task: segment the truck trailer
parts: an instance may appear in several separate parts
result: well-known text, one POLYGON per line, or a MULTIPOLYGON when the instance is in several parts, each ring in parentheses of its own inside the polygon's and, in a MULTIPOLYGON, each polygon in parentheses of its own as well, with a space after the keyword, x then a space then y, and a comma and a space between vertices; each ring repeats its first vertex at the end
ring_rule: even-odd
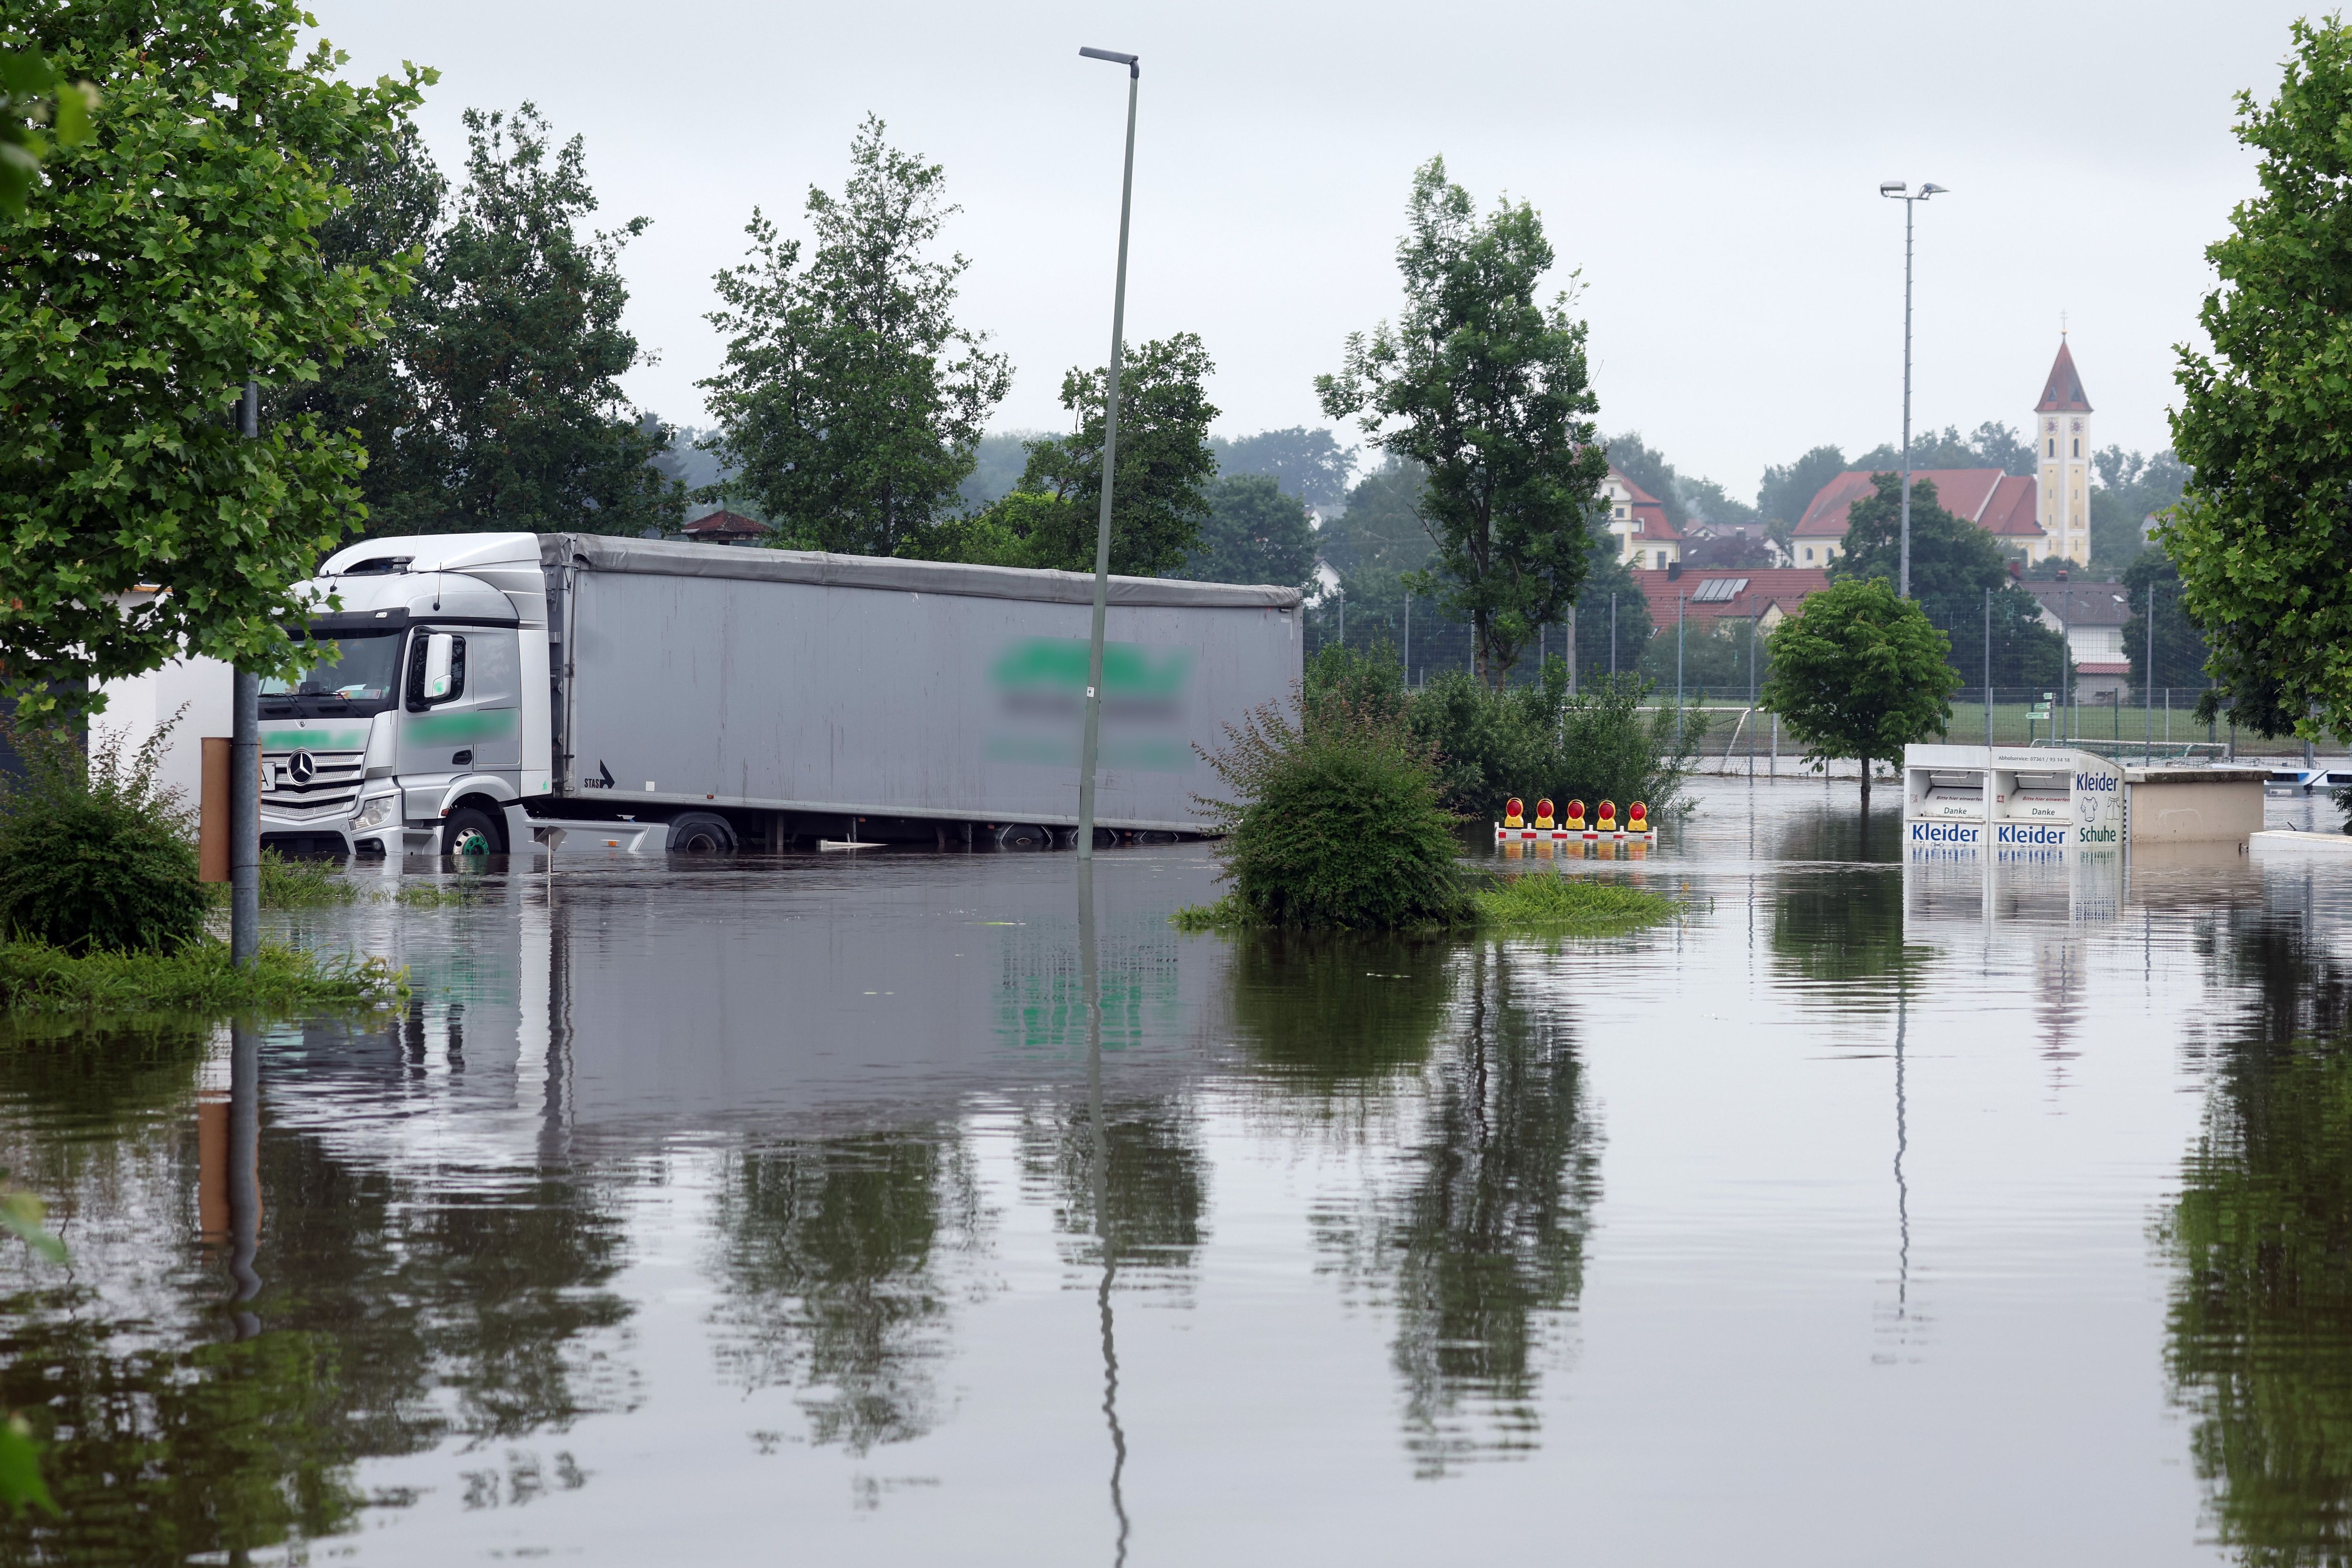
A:
MULTIPOLYGON (((577 534, 486 533, 373 540, 335 552, 308 586, 317 612, 295 635, 333 647, 303 679, 263 686, 263 839, 282 849, 360 855, 502 853, 568 825, 634 851, 712 851, 847 842, 1047 847, 1074 841, 1093 578, 1084 574, 577 534)), ((1297 589, 1114 576, 1109 583, 1097 811, 1098 841, 1198 834, 1210 775, 1196 748, 1215 748, 1253 709, 1284 700, 1302 674, 1300 595, 1297 589)))

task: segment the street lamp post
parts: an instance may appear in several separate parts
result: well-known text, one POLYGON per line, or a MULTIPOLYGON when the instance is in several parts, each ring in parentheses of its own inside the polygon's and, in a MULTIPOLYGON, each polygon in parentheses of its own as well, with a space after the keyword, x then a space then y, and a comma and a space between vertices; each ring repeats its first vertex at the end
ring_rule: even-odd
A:
POLYGON ((1128 260, 1137 103, 1139 88, 1139 56, 1085 47, 1080 56, 1127 66, 1130 79, 1114 304, 1113 336, 1106 387, 1106 422, 1082 755, 1076 851, 1081 858, 1093 858, 1097 782, 1110 542, 1123 336, 1124 296, 1128 260))
POLYGON ((1899 595, 1909 598, 1911 475, 1912 325, 1913 305, 1913 205, 1937 194, 1948 194, 1946 188, 1931 183, 1924 184, 1916 195, 1909 193, 1906 182, 1883 182, 1878 192, 1884 198, 1902 200, 1906 205, 1906 243, 1904 331, 1902 492, 1901 499, 1899 595))

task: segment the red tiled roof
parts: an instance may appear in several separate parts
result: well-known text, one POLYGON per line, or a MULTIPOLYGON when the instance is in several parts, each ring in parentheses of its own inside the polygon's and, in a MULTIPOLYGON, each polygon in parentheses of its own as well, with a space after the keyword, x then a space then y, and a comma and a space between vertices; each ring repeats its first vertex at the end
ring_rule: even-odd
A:
POLYGON ((770 525, 728 510, 718 510, 687 522, 681 531, 688 539, 736 538, 752 538, 773 531, 770 525))
MULTIPOLYGON (((2018 490, 2002 483, 2011 478, 1997 468, 1913 470, 1914 493, 1920 480, 1933 481, 1939 504, 1955 515, 1990 528, 1987 518, 1996 496, 2007 489, 2004 503, 2013 509, 2018 490)), ((1793 531, 1794 537, 1843 539, 1848 530, 1850 507, 1874 493, 1875 470, 1848 470, 1833 478, 1819 490, 1793 531)), ((2034 510, 2034 480, 2029 478, 2014 481, 2022 488, 2028 519, 2034 510)), ((1996 533, 2015 531, 1991 528, 1996 533)))
POLYGON ((2035 413, 2087 413, 2092 411, 2066 342, 2062 334, 2062 343, 2046 381, 2044 395, 2035 409, 2035 413))
POLYGON ((1633 482, 1612 464, 1609 471, 1611 479, 1629 491, 1633 538, 1639 540, 1670 542, 1679 541, 1684 537, 1668 518, 1659 500, 1633 482))
POLYGON ((1683 570, 1672 578, 1666 570, 1637 569, 1632 574, 1645 595, 1654 627, 1670 628, 1675 622, 1678 603, 1696 595, 1703 583, 1721 579, 1746 580, 1744 587, 1725 601, 1680 605, 1688 626, 1709 626, 1721 618, 1746 620, 1751 614, 1761 616, 1777 604, 1785 614, 1795 614, 1806 597, 1829 586, 1827 572, 1813 568, 1705 568, 1683 570))
POLYGON ((2042 537, 2044 533, 2036 518, 2038 497, 2036 480, 2031 476, 2002 476, 1979 520, 1979 525, 1997 537, 2006 539, 2042 537))
POLYGON ((2063 582, 2044 579, 2019 583, 2047 612, 2067 625, 2076 626, 2122 626, 2132 617, 2132 607, 2117 601, 2126 594, 2120 582, 2073 579, 2063 582))

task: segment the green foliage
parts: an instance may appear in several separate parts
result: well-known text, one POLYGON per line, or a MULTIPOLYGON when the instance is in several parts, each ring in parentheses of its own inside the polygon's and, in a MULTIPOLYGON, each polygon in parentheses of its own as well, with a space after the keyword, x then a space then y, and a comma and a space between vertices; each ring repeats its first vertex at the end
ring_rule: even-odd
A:
POLYGON ((1961 681, 1946 658, 1950 646, 1915 603, 1899 599, 1884 579, 1847 577, 1809 598, 1799 615, 1785 619, 1769 637, 1770 672, 1760 693, 1761 706, 1780 715, 1814 760, 1853 758, 1864 763, 1862 795, 1867 805, 1870 760, 1899 758, 1905 746, 1942 733, 1950 718, 1949 696, 1961 681))
POLYGON ((282 1011, 297 1007, 371 1008, 406 997, 406 971, 392 969, 382 958, 330 955, 264 942, 249 967, 232 965, 226 943, 207 939, 166 954, 152 951, 71 952, 35 942, 0 943, 0 1010, 15 1013, 76 1013, 114 1015, 203 1014, 215 1016, 249 1010, 282 1011))
POLYGON ((1346 508, 1337 518, 1325 518, 1318 531, 1318 548, 1323 559, 1346 581, 1360 574, 1385 573, 1392 576, 1424 570, 1435 549, 1421 514, 1427 471, 1420 465, 1391 455, 1348 491, 1346 508))
MULTIPOLYGON (((2062 689, 2068 680, 2069 658, 2063 635, 2041 621, 2039 604, 2009 576, 2000 545, 1985 530, 1941 507, 1933 480, 1914 479, 1911 513, 1911 586, 1914 597, 1947 632, 1952 662, 1963 684, 1981 683, 1984 659, 1984 591, 1993 589, 1993 683, 2062 689)), ((1872 494, 1855 502, 1850 510, 1845 552, 1828 567, 1832 581, 1873 578, 1895 584, 1900 570, 1901 481, 1899 474, 1876 473, 1872 494)))
POLYGON ((2112 445, 2094 454, 2093 462, 2100 481, 2090 494, 2092 565, 2108 572, 2131 563, 2149 547, 2142 531, 2144 521, 2157 517, 2179 502, 2191 473, 2168 449, 2149 457, 2112 445))
POLYGON ((1243 584, 1265 584, 1304 587, 1312 578, 1317 557, 1313 531, 1305 503, 1281 490, 1271 477, 1249 474, 1221 477, 1209 489, 1210 510, 1193 550, 1178 575, 1202 581, 1243 584))
POLYGON ((1324 413, 1336 419, 1357 416, 1374 447, 1422 467, 1429 476, 1419 509, 1437 546, 1434 570, 1421 589, 1435 594, 1448 615, 1473 626, 1478 675, 1497 683, 1543 625, 1558 621, 1575 596, 1589 566, 1588 531, 1608 467, 1591 417, 1599 406, 1589 383, 1585 324, 1571 318, 1566 291, 1543 305, 1536 291, 1556 258, 1532 206, 1503 203, 1488 220, 1478 220, 1467 192, 1447 181, 1443 159, 1433 159, 1415 174, 1407 233, 1397 247, 1407 302, 1400 323, 1349 336, 1340 373, 1316 379, 1324 413))
MULTIPOLYGON (((2034 476, 2037 463, 2032 442, 2015 428, 1998 421, 1986 421, 1966 438, 1952 426, 1938 434, 1931 430, 1914 433, 1911 453, 1912 470, 1993 468, 2013 476, 2034 476)), ((1898 445, 1885 443, 1857 458, 1849 468, 1900 471, 1903 452, 1898 445)))
MULTIPOLYGON (((394 434, 390 452, 399 489, 383 494, 374 531, 392 533, 525 530, 627 533, 676 527, 682 518, 683 492, 648 461, 669 443, 667 428, 643 421, 626 404, 618 379, 644 362, 635 339, 620 325, 628 299, 619 253, 651 220, 633 217, 614 231, 582 232, 598 205, 586 175, 582 137, 555 145, 550 123, 527 101, 512 117, 467 110, 467 178, 448 226, 433 238, 398 348, 413 378, 415 419, 394 434)), ((400 200, 421 205, 424 193, 414 179, 400 200)))
POLYGON ((1334 699, 1310 702, 1301 694, 1294 719, 1267 705, 1227 731, 1228 746, 1207 758, 1230 798, 1200 802, 1227 835, 1218 847, 1232 886, 1232 907, 1254 923, 1277 927, 1391 930, 1459 923, 1469 907, 1455 862, 1454 818, 1440 805, 1433 758, 1391 714, 1334 699))
POLYGON ((815 243, 803 268, 801 247, 756 209, 749 225, 751 259, 715 277, 722 307, 707 318, 729 341, 723 370, 700 384, 720 435, 707 445, 732 473, 705 499, 747 501, 777 528, 775 546, 876 555, 939 553, 927 536, 957 504, 959 488, 971 472, 988 416, 1010 389, 1010 366, 952 316, 965 258, 926 258, 949 216, 943 167, 887 145, 885 122, 869 114, 852 141, 849 176, 839 196, 812 185, 804 206, 815 243))
POLYGON ((91 686, 194 654, 280 676, 297 672, 305 652, 279 629, 306 614, 294 588, 361 518, 357 483, 365 457, 356 437, 305 416, 241 439, 230 416, 249 376, 273 385, 309 380, 377 338, 404 259, 373 268, 329 265, 318 237, 343 198, 329 171, 392 136, 432 72, 357 88, 331 78, 337 58, 324 43, 297 57, 305 14, 292 0, 160 0, 136 6, 26 0, 10 14, 60 75, 105 82, 108 104, 82 146, 52 152, 46 199, 0 224, 9 276, 0 294, 0 381, 10 405, 0 424, 0 658, 27 712, 84 703, 91 686), (142 583, 168 590, 132 611, 118 605, 142 583))
MULTIPOLYGON (((1643 650, 1638 670, 1644 680, 1661 695, 1680 691, 1688 701, 1696 701, 1702 693, 1724 700, 1744 699, 1749 689, 1750 622, 1726 618, 1716 622, 1686 621, 1678 638, 1676 626, 1671 619, 1643 650)), ((1761 631, 1755 634, 1752 647, 1759 682, 1769 661, 1769 642, 1761 631)))
POLYGON ((384 335, 347 351, 340 364, 321 366, 316 380, 294 382, 264 390, 260 417, 268 427, 312 414, 321 428, 356 432, 368 457, 358 488, 376 528, 401 526, 401 520, 438 516, 440 478, 437 442, 424 413, 413 360, 425 331, 426 291, 415 287, 409 268, 429 268, 431 246, 442 222, 447 182, 434 163, 415 122, 403 117, 382 140, 369 142, 333 165, 332 179, 351 193, 349 203, 331 214, 316 230, 322 262, 331 267, 391 268, 396 289, 383 320, 384 335))
POLYGON ((37 941, 70 952, 173 952, 201 936, 205 911, 189 810, 175 792, 159 789, 154 780, 170 731, 167 726, 127 755, 119 734, 99 733, 86 760, 74 734, 62 730, 13 731, 10 738, 24 765, 23 774, 0 788, 0 926, 12 939, 37 941))
POLYGON ((1282 493, 1296 498, 1318 515, 1334 514, 1347 504, 1349 481, 1357 448, 1340 446, 1329 429, 1295 426, 1234 438, 1211 437, 1211 446, 1221 476, 1263 475, 1275 480, 1282 493))
POLYGON ((87 82, 64 83, 37 49, 0 40, 0 215, 20 216, 53 135, 58 146, 77 147, 89 139, 90 114, 98 100, 95 88, 87 82))
POLYGON ((975 466, 959 488, 959 498, 969 508, 983 508, 1016 489, 1027 464, 1029 446, 1051 433, 1035 429, 991 432, 981 437, 974 447, 975 466))
MULTIPOLYGON (((1217 470, 1206 430, 1219 411, 1207 401, 1204 387, 1214 367, 1197 334, 1183 332, 1130 348, 1123 354, 1109 570, 1122 574, 1158 575, 1173 571, 1192 550, 1210 510, 1208 488, 1217 470)), ((1107 372, 1073 369, 1065 376, 1060 401, 1076 416, 1077 432, 1033 443, 1020 489, 999 506, 1013 509, 1017 496, 1039 497, 1006 512, 1006 526, 1025 541, 1029 565, 1092 573, 1099 526, 1107 372)))
POLYGON ((1602 881, 1593 878, 1543 871, 1502 876, 1473 895, 1483 927, 1500 931, 1526 931, 1589 937, 1621 935, 1676 918, 1681 909, 1674 900, 1624 883, 1602 881))
POLYGON ((1767 467, 1759 484, 1757 510, 1763 521, 1766 536, 1787 549, 1794 528, 1822 488, 1849 467, 1840 447, 1833 445, 1817 446, 1789 464, 1767 467))
POLYGON ((1412 699, 1405 719, 1414 735, 1436 752, 1444 802, 1476 821, 1498 821, 1504 802, 1515 795, 1528 802, 1548 796, 1563 806, 1570 799, 1645 803, 1655 820, 1676 810, 1706 726, 1697 714, 1685 715, 1679 725, 1670 705, 1641 710, 1650 695, 1649 684, 1631 675, 1594 677, 1580 692, 1569 691, 1563 659, 1548 659, 1538 681, 1496 689, 1458 670, 1433 678, 1412 699))
POLYGON ((2204 636, 2185 616, 2178 568, 2163 552, 2150 550, 2134 557, 2122 574, 2122 591, 2132 615, 2121 631, 2135 688, 2201 684, 2208 649, 2204 636), (2147 608, 2152 589, 2156 611, 2153 672, 2148 669, 2149 635, 2147 608))
POLYGON ((2210 637, 2209 668, 2240 721, 2264 734, 2352 737, 2352 430, 2341 415, 2352 377, 2352 226, 2345 223, 2341 188, 2352 171, 2352 148, 2342 130, 2352 115, 2352 28, 2334 17, 2290 24, 2294 47, 2277 98, 2264 108, 2242 92, 2237 138, 2258 154, 2260 194, 2236 206, 2231 233, 2206 250, 2220 279, 2199 316, 2211 353, 2182 347, 2176 372, 2182 403, 2171 416, 2175 452, 2195 471, 2184 500, 2157 531, 2157 541, 2179 567, 2188 615, 2210 637))

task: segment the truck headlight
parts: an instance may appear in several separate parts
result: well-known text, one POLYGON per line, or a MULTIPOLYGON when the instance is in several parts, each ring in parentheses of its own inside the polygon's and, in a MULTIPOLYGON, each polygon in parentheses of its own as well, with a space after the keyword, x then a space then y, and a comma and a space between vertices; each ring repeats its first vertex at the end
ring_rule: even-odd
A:
POLYGON ((394 816, 398 796, 393 795, 382 795, 362 801, 352 821, 352 826, 355 830, 363 830, 379 826, 390 821, 394 816))

